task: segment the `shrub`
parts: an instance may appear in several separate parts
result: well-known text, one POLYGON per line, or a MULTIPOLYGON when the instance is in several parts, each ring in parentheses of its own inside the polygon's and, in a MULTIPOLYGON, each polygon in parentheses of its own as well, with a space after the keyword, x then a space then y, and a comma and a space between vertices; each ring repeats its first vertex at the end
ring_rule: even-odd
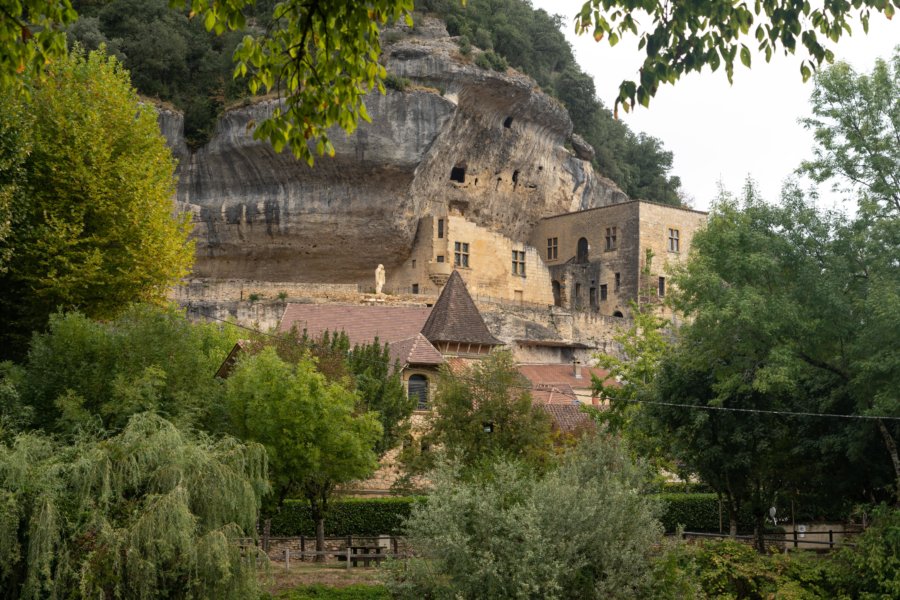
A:
POLYGON ((402 92, 404 92, 411 84, 410 80, 406 78, 400 77, 392 73, 388 73, 386 78, 383 80, 386 87, 402 92))
MULTIPOLYGON (((719 505, 716 494, 708 493, 663 493, 656 495, 665 505, 661 520, 666 532, 674 532, 680 525, 686 531, 709 532, 720 532, 719 505)), ((742 510, 738 520, 739 531, 751 531, 753 527, 753 520, 749 510, 742 510)), ((725 512, 723 527, 728 530, 728 518, 725 512)))
MULTIPOLYGON (((330 536, 358 535, 362 536, 389 535, 401 535, 404 521, 409 517, 413 504, 424 501, 422 497, 413 496, 367 499, 349 499, 333 502, 329 506, 325 521, 325 535, 330 536)), ((282 536, 314 535, 315 527, 308 504, 302 500, 288 500, 277 513, 271 515, 271 535, 282 536)))
POLYGON ((498 72, 504 72, 508 69, 508 64, 505 58, 491 50, 488 50, 478 55, 475 60, 475 64, 480 67, 486 69, 492 69, 498 72))
POLYGON ((257 302, 261 299, 261 295, 257 293, 251 293, 248 297, 248 301, 252 304, 257 302))
POLYGON ((472 48, 471 42, 468 36, 462 35, 457 38, 456 42, 462 55, 467 57, 471 54, 472 48))
POLYGON ((498 462, 486 476, 474 481, 461 480, 458 468, 443 466, 430 476, 435 485, 427 503, 415 507, 407 525, 407 542, 416 554, 427 557, 389 566, 391 578, 388 585, 398 598, 633 598, 649 583, 651 549, 660 539, 662 531, 656 516, 658 507, 653 498, 640 493, 646 482, 644 470, 631 462, 629 455, 614 439, 594 439, 585 441, 568 453, 558 468, 539 478, 523 463, 498 462))
POLYGON ((491 70, 491 63, 485 53, 479 53, 475 58, 474 63, 479 67, 486 70, 491 70))

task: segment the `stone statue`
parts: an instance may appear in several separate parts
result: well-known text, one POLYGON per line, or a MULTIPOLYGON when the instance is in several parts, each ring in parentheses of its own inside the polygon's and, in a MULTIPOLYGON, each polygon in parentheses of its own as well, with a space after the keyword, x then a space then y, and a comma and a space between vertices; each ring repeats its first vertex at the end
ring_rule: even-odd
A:
POLYGON ((385 283, 385 270, 382 264, 379 264, 375 271, 375 291, 376 295, 380 295, 382 293, 382 289, 385 283))

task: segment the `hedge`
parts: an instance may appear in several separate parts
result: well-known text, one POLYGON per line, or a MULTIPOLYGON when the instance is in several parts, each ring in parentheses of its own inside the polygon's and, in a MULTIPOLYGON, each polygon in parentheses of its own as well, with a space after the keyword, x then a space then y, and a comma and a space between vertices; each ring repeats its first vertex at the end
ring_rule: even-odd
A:
MULTIPOLYGON (((424 496, 365 499, 345 499, 331 502, 325 521, 325 536, 358 535, 362 536, 389 535, 402 535, 403 521, 409 516, 413 503, 426 501, 424 496)), ((674 532, 680 524, 686 531, 719 532, 719 506, 716 494, 706 493, 662 493, 653 495, 662 500, 665 506, 661 520, 666 532, 674 532)), ((271 516, 271 535, 279 536, 315 535, 315 525, 311 518, 308 505, 302 500, 288 500, 280 510, 271 516)), ((753 518, 745 509, 739 516, 739 530, 743 532, 753 531, 753 518)), ((723 514, 723 528, 728 529, 728 516, 723 514)))
MULTIPOLYGON (((325 520, 325 536, 358 535, 362 536, 387 535, 401 535, 403 521, 409 516, 413 503, 424 501, 424 497, 395 497, 368 499, 347 499, 330 502, 325 520)), ((271 515, 271 535, 280 536, 315 535, 315 524, 311 517, 309 507, 305 500, 287 500, 278 512, 271 515)))

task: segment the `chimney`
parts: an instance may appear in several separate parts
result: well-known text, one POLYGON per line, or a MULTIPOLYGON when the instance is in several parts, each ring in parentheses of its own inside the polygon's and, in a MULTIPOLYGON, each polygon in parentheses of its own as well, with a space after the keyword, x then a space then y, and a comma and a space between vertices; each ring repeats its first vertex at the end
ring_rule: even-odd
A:
POLYGON ((573 361, 574 374, 574 378, 577 379, 582 379, 581 366, 581 362, 577 359, 573 361))

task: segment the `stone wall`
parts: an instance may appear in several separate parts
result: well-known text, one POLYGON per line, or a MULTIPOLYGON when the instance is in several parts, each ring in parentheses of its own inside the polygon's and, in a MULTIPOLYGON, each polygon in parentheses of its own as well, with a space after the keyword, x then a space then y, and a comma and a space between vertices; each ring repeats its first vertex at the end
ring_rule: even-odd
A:
POLYGON ((455 267, 463 278, 470 293, 474 296, 482 295, 515 302, 548 305, 553 303, 550 274, 536 249, 524 243, 515 241, 501 234, 493 232, 458 214, 440 214, 424 217, 420 221, 410 257, 403 265, 389 274, 388 285, 390 289, 407 293, 417 289, 417 293, 436 296, 454 267, 456 243, 468 244, 468 266, 455 267), (512 251, 525 252, 525 276, 512 272, 512 251))

